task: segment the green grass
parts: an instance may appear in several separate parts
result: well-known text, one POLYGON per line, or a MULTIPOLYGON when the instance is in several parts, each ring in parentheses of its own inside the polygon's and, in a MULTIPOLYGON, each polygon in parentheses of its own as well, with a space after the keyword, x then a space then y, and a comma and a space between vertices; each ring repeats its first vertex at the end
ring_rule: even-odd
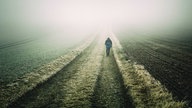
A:
MULTIPOLYGON (((78 57, 82 52, 86 48, 89 46, 93 39, 94 38, 90 38, 85 41, 82 42, 84 43, 71 49, 67 53, 63 55, 58 57, 52 61, 48 63, 44 64, 40 67, 28 73, 17 79, 13 82, 11 82, 5 86, 6 85, 1 85, 0 88, 0 104, 2 107, 6 107, 9 104, 13 102, 22 96, 29 91, 35 88, 39 85, 40 85, 46 81, 61 70, 66 66, 72 61, 78 57)), ((81 41, 80 43, 82 43, 81 41)))
POLYGON ((70 48, 79 42, 80 41, 74 40, 67 40, 69 39, 63 40, 65 39, 58 41, 60 39, 56 39, 42 38, 41 39, 35 40, 31 42, 26 43, 5 48, 0 49, 0 83, 7 83, 14 80, 22 75, 32 71, 32 70, 37 68, 46 63, 50 62, 60 56, 66 53, 68 50, 70 48))

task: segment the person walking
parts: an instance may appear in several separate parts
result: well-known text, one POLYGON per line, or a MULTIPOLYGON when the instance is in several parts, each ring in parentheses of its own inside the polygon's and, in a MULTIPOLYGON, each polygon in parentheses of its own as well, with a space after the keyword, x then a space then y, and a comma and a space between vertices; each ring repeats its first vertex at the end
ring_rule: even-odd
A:
POLYGON ((112 42, 110 38, 108 37, 106 41, 105 40, 106 52, 106 56, 109 56, 110 50, 110 49, 112 46, 112 42))

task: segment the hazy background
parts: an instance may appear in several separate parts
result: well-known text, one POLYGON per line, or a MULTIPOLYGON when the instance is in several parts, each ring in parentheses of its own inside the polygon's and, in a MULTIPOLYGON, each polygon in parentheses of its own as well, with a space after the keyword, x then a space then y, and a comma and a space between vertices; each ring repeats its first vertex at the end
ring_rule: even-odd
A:
POLYGON ((178 36, 182 37, 184 34, 191 37, 192 25, 192 16, 191 12, 192 8, 192 0, 0 0, 0 83, 6 81, 10 81, 27 72, 55 59, 59 56, 64 54, 72 47, 93 34, 99 30, 106 29, 111 29, 115 32, 134 32, 144 34, 139 36, 157 34, 153 36, 178 36))
MULTIPOLYGON (((191 12, 192 8, 192 0, 40 0, 42 1, 36 0, 0 0, 0 24, 1 32, 10 32, 9 36, 14 37, 14 32, 19 31, 27 33, 32 32, 57 32, 57 30, 65 32, 71 33, 77 38, 81 38, 80 34, 88 33, 88 32, 93 30, 97 27, 109 26, 116 30, 123 29, 131 30, 150 31, 184 31, 191 31, 192 25, 192 16, 191 12)), ((5 35, 1 35, 1 37, 7 37, 6 33, 5 35)), ((29 34, 25 35, 29 37, 29 34)))

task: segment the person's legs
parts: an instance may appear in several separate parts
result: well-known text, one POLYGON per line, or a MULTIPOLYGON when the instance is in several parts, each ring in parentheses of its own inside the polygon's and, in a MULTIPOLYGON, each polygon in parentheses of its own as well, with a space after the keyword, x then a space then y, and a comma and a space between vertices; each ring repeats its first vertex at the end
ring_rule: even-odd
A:
POLYGON ((109 56, 110 50, 110 48, 106 48, 106 55, 109 56))

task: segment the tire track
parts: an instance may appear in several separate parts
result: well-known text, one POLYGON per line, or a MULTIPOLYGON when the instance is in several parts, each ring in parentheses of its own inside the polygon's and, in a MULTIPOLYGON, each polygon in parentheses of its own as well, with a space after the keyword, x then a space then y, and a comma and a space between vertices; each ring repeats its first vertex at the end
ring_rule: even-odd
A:
POLYGON ((95 108, 127 108, 129 105, 129 108, 132 108, 132 104, 131 103, 128 99, 129 96, 126 95, 126 89, 125 89, 122 77, 119 71, 115 60, 113 56, 113 54, 111 54, 110 57, 107 57, 103 56, 102 64, 101 70, 98 76, 97 81, 94 92, 92 101, 93 101, 92 107, 95 108))

